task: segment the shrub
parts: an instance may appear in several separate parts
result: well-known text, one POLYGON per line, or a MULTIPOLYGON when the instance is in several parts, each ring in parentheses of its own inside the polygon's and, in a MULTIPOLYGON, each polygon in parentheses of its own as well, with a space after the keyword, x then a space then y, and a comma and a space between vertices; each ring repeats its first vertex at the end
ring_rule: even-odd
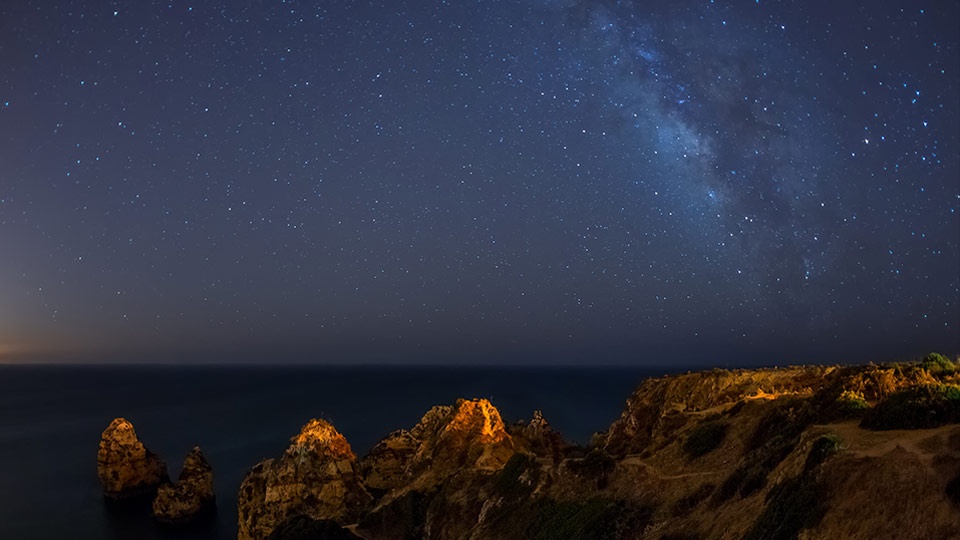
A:
POLYGON ((683 445, 683 450, 689 458, 694 459, 702 456, 717 448, 722 442, 728 430, 728 424, 715 420, 711 420, 703 423, 692 430, 690 434, 683 445))
POLYGON ((957 369, 957 365, 941 353, 933 352, 926 356, 922 362, 922 366, 929 371, 933 373, 940 372, 951 372, 957 369))
POLYGON ((820 437, 814 442, 808 455, 804 467, 804 472, 808 473, 825 461, 826 458, 838 452, 842 448, 842 443, 840 439, 833 435, 826 435, 820 437))
POLYGON ((496 492, 505 497, 512 499, 524 497, 532 491, 532 487, 525 484, 520 478, 523 473, 535 465, 534 459, 524 454, 515 453, 507 462, 501 471, 498 473, 494 482, 494 488, 496 492))
POLYGON ((844 390, 836 400, 837 408, 841 416, 847 417, 860 416, 870 407, 862 392, 846 390, 844 390))
POLYGON ((920 429, 937 427, 945 424, 960 422, 960 386, 949 384, 929 384, 910 387, 894 393, 868 412, 860 423, 862 427, 877 430, 904 429, 920 429))

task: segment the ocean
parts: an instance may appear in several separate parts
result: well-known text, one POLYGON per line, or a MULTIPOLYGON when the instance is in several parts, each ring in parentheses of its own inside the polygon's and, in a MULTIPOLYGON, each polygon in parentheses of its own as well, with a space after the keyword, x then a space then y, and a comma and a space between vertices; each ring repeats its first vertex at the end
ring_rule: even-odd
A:
POLYGON ((460 367, 308 367, 32 366, 0 365, 0 539, 236 539, 236 492, 247 469, 263 458, 280 456, 302 425, 315 416, 330 421, 347 439, 360 457, 382 437, 396 429, 412 427, 432 405, 453 403, 458 397, 491 399, 507 423, 529 418, 539 408, 549 422, 569 440, 586 444, 592 433, 606 429, 623 410, 627 397, 643 378, 668 373, 667 369, 554 367, 544 368, 460 367), (216 519, 194 530, 170 530, 156 526, 148 514, 125 515, 110 511, 103 500, 96 472, 96 459, 100 433, 118 415, 132 421, 143 444, 166 460, 171 477, 176 479, 187 451, 199 444, 214 469, 217 504, 216 519))

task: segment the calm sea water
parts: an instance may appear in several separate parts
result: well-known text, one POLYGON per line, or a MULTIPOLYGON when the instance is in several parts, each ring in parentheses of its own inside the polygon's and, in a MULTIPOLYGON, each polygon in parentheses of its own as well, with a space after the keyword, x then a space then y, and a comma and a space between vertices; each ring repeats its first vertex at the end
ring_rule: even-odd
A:
POLYGON ((628 395, 644 377, 664 374, 663 369, 365 367, 361 368, 0 366, 0 539, 155 539, 166 538, 227 539, 236 537, 236 492, 247 469, 264 457, 279 456, 302 425, 313 416, 330 420, 347 438, 360 456, 391 430, 412 427, 432 405, 452 403, 458 397, 487 397, 498 407, 507 422, 530 418, 533 410, 540 408, 552 425, 572 441, 585 443, 593 432, 605 429, 621 413, 628 395), (199 444, 214 468, 218 513, 215 521, 198 530, 172 532, 157 528, 148 516, 118 517, 104 506, 96 473, 96 455, 101 432, 116 415, 132 421, 141 440, 166 461, 172 477, 176 478, 187 450, 199 444))

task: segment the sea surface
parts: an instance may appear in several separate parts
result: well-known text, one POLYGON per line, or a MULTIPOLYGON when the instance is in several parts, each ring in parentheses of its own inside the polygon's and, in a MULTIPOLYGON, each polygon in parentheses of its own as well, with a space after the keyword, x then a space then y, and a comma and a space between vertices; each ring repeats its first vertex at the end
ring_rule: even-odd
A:
POLYGON ((17 366, 0 366, 0 539, 236 539, 236 492, 247 469, 263 458, 280 456, 303 424, 313 417, 328 419, 348 440, 359 457, 394 429, 411 428, 432 405, 453 403, 458 397, 491 399, 507 423, 529 418, 539 408, 549 422, 569 440, 583 444, 594 432, 604 430, 622 413, 627 397, 643 378, 668 373, 668 369, 576 368, 303 367, 17 366), (142 442, 166 461, 172 479, 178 476, 184 455, 195 445, 200 445, 214 469, 217 504, 217 517, 205 526, 189 531, 171 531, 157 527, 146 512, 138 516, 119 515, 104 505, 96 472, 97 450, 101 431, 118 415, 132 421, 142 442))

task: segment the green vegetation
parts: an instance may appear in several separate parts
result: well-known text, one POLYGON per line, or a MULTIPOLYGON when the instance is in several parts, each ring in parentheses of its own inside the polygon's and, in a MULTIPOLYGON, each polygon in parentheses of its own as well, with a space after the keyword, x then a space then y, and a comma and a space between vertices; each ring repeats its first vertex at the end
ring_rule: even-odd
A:
POLYGON ((957 370, 958 366, 944 355, 936 352, 932 352, 926 356, 922 362, 922 366, 930 372, 935 373, 945 372, 949 373, 957 370))
POLYGON ((727 432, 729 426, 725 423, 717 420, 710 420, 701 424, 693 429, 683 445, 683 450, 690 459, 694 459, 702 456, 716 449, 722 442, 727 432))
POLYGON ((836 400, 838 412, 842 417, 859 417, 870 407, 868 403, 861 392, 856 391, 844 390, 836 400))
POLYGON ((825 461, 827 457, 837 453, 842 448, 842 443, 840 439, 833 435, 826 435, 818 438, 813 444, 805 462, 804 469, 804 473, 808 473, 825 461))
POLYGON ((926 384, 907 388, 894 393, 880 403, 866 414, 861 422, 862 427, 877 430, 934 428, 945 424, 960 422, 960 386, 949 384, 926 384))

